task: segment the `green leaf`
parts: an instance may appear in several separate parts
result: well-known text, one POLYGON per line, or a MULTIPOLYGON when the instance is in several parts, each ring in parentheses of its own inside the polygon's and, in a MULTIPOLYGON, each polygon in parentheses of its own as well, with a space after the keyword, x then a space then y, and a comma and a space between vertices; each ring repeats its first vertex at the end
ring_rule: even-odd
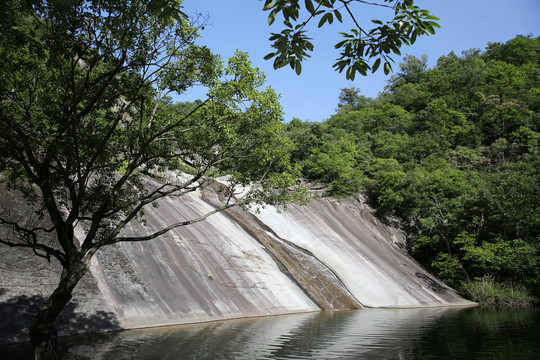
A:
POLYGON ((295 71, 297 75, 300 75, 302 70, 301 62, 300 60, 296 60, 295 65, 295 71))
POLYGON ((276 5, 277 1, 267 0, 263 8, 263 10, 268 10, 272 8, 276 5))
POLYGON ((334 10, 334 14, 339 22, 342 23, 343 21, 342 22, 342 17, 341 13, 337 10, 334 10))
POLYGON ((381 58, 377 58, 372 67, 372 73, 376 72, 379 67, 381 62, 381 58))
POLYGON ((346 79, 349 80, 354 80, 355 74, 354 76, 354 71, 352 67, 349 67, 346 72, 346 79))
POLYGON ((341 48, 344 45, 351 40, 344 40, 340 42, 337 43, 337 45, 336 43, 334 47, 337 49, 341 48))
POLYGON ((318 28, 321 28, 324 24, 326 21, 326 15, 325 17, 326 13, 321 19, 318 24, 318 28))
POLYGON ((417 36, 417 30, 415 29, 412 33, 412 34, 410 38, 410 42, 411 44, 415 43, 417 36))
POLYGON ((267 22, 269 26, 273 24, 275 20, 278 11, 275 9, 271 11, 268 17, 268 18, 267 22))
POLYGON ((332 24, 333 22, 333 16, 331 12, 327 13, 328 16, 328 20, 329 24, 332 24))
POLYGON ((384 70, 384 74, 387 75, 389 74, 391 70, 391 66, 389 62, 385 62, 383 70, 384 70))
POLYGON ((401 53, 398 47, 394 45, 390 45, 390 48, 392 51, 393 52, 397 55, 400 56, 401 54, 401 53))
POLYGON ((274 61, 273 65, 274 69, 278 69, 283 67, 287 64, 282 57, 277 57, 274 61))
POLYGON ((319 22, 318 27, 321 28, 327 21, 331 24, 333 20, 333 17, 331 13, 325 13, 322 17, 320 21, 319 22))
POLYGON ((311 0, 305 0, 305 6, 309 13, 313 15, 315 13, 315 9, 311 0))
POLYGON ((435 34, 435 32, 432 26, 428 23, 424 23, 427 30, 427 31, 433 35, 435 34))
POLYGON ((289 47, 289 45, 288 41, 281 41, 278 45, 278 51, 282 53, 285 53, 289 47))

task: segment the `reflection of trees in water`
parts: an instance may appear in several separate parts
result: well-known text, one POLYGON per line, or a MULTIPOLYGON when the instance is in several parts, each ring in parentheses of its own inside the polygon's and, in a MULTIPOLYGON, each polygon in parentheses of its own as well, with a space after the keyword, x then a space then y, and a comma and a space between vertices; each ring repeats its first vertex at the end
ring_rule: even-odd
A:
MULTIPOLYGON (((370 309, 354 311, 309 313, 267 317, 135 330, 102 334, 88 334, 62 339, 65 360, 80 360, 84 359, 103 360, 122 358, 171 360, 182 359, 270 359, 301 358, 324 359, 332 358, 349 359, 383 359, 470 358, 487 359, 496 358, 513 359, 536 358, 534 354, 540 353, 540 343, 531 346, 531 340, 540 330, 540 309, 499 310, 478 308, 384 309, 370 309)), ((21 308, 28 313, 27 326, 31 319, 32 311, 45 300, 35 296, 14 298, 0 304, 0 336, 16 332, 26 335, 12 319, 22 318, 21 308)), ((60 319, 62 329, 93 331, 97 328, 119 326, 111 315, 103 312, 87 316, 76 313, 77 303, 68 306, 60 319)), ((28 345, 0 348, 0 359, 31 359, 31 351, 28 345)))
POLYGON ((148 329, 133 330, 116 333, 112 339, 109 334, 95 335, 69 339, 69 359, 109 359, 124 358, 172 360, 181 359, 272 359, 299 358, 326 359, 330 358, 351 359, 392 359, 401 357, 411 359, 424 332, 441 318, 454 317, 462 309, 447 309, 377 309, 337 312, 320 312, 236 320, 148 329))
MULTIPOLYGON (((34 316, 39 310, 46 300, 44 296, 36 295, 29 296, 24 295, 12 297, 6 300, 0 300, 0 358, 5 359, 25 359, 32 354, 29 343, 7 346, 11 343, 29 341, 28 336, 28 329, 34 316)), ((107 330, 113 330, 120 329, 119 323, 113 313, 102 311, 98 311, 90 314, 77 311, 78 303, 76 300, 71 300, 54 323, 60 335, 71 335, 79 333, 95 332, 107 330)), ((7 292, 0 288, 0 297, 7 292)))
POLYGON ((285 347, 284 354, 305 354, 305 348, 309 349, 310 342, 301 346, 304 341, 297 333, 309 327, 309 323, 315 318, 320 317, 320 312, 256 318, 236 319, 215 322, 133 330, 119 332, 111 339, 107 333, 68 339, 69 350, 68 359, 89 359, 100 360, 121 358, 146 359, 174 360, 181 359, 262 359, 275 358, 282 353, 281 346, 285 347), (289 345, 289 340, 295 343, 292 350, 289 345))
POLYGON ((456 359, 472 358, 481 359, 537 359, 540 352, 540 343, 538 339, 540 335, 540 309, 534 308, 502 308, 475 307, 465 309, 449 319, 437 323, 427 329, 419 339, 419 344, 415 349, 414 358, 421 359, 436 355, 441 358, 456 359))

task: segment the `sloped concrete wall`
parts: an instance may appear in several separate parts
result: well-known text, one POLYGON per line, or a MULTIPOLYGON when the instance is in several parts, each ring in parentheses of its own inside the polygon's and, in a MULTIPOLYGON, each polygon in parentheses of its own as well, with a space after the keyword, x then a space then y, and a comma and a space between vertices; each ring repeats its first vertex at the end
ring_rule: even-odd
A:
MULTIPOLYGON (((260 213, 233 209, 214 215, 203 222, 174 230, 156 240, 138 243, 123 243, 105 248, 98 252, 87 275, 76 289, 72 303, 65 310, 57 324, 61 334, 188 323, 233 318, 328 310, 355 309, 365 307, 430 307, 472 304, 458 297, 453 290, 435 280, 407 255, 399 246, 404 237, 399 231, 380 222, 360 199, 318 199, 303 207, 291 206, 287 212, 278 213, 272 206, 262 209, 260 213)), ((31 317, 54 287, 61 270, 58 264, 34 256, 31 251, 0 246, 0 343, 24 341, 31 317)), ((214 194, 206 192, 162 200, 158 208, 147 210, 147 226, 134 223, 127 229, 126 234, 139 235, 158 229, 164 225, 190 218, 211 210, 219 200, 214 194)), ((1 206, 25 209, 20 200, 5 192, 0 198, 1 206)))
POLYGON ((354 297, 365 307, 431 307, 463 304, 464 300, 458 297, 454 291, 436 280, 416 263, 404 250, 404 241, 403 234, 395 228, 384 224, 373 215, 373 211, 360 198, 340 200, 326 198, 308 203, 304 207, 291 206, 289 210, 280 214, 270 207, 263 209, 257 217, 281 239, 285 239, 308 251, 336 274, 354 297))

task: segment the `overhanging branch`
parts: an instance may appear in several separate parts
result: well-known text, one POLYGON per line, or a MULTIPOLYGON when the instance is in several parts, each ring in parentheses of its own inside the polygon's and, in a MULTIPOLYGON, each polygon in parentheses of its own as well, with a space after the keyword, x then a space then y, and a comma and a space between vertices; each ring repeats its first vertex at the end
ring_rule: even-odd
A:
POLYGON ((176 223, 168 226, 159 231, 155 232, 152 234, 146 236, 134 237, 117 237, 112 239, 106 243, 99 244, 102 246, 112 244, 120 242, 135 242, 146 241, 154 239, 176 228, 193 224, 200 222, 217 213, 232 207, 238 205, 237 203, 231 203, 218 208, 203 215, 197 218, 189 220, 176 223))
POLYGON ((0 244, 3 244, 12 247, 28 248, 32 249, 35 255, 47 259, 50 263, 50 256, 55 257, 61 264, 64 268, 68 268, 69 265, 64 254, 60 251, 51 247, 38 243, 33 244, 24 242, 13 242, 1 239, 0 240, 0 244), (43 251, 43 253, 37 252, 39 251, 43 251))

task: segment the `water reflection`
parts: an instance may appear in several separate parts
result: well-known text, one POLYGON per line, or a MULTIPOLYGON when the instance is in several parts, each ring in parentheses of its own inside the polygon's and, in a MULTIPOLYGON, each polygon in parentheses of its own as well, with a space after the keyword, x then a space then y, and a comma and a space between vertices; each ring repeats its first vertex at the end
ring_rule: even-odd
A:
POLYGON ((414 343, 419 341, 421 333, 442 317, 451 316, 462 309, 368 309, 359 311, 310 313, 241 320, 155 329, 138 330, 120 333, 113 339, 99 340, 91 345, 86 344, 71 346, 68 359, 259 359, 355 359, 359 358, 380 359, 399 358, 407 354, 402 352, 414 348, 414 343))
MULTIPOLYGON (((64 341, 65 359, 75 360, 90 359, 98 360, 123 359, 333 359, 537 359, 540 352, 540 311, 536 309, 514 310, 497 310, 482 308, 438 308, 434 309, 368 309, 345 312, 326 312, 231 320, 220 322, 128 331, 68 339, 64 341)), ((11 359, 6 354, 0 349, 0 358, 11 359)))

